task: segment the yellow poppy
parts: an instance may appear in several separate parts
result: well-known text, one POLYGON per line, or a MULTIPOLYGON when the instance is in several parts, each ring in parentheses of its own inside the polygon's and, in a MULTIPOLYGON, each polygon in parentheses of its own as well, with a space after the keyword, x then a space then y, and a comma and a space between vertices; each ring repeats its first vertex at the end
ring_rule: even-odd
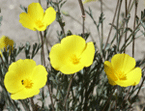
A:
POLYGON ((47 79, 47 74, 48 74, 44 66, 40 65, 36 65, 35 61, 28 59, 23 60, 21 59, 15 62, 10 65, 8 71, 5 76, 4 80, 4 84, 8 92, 11 93, 11 98, 15 100, 20 99, 25 99, 33 96, 38 94, 40 91, 39 89, 45 86, 47 79))
POLYGON ((0 39, 0 56, 2 54, 1 50, 4 51, 4 47, 5 48, 7 52, 7 47, 10 46, 10 51, 9 52, 10 54, 13 49, 14 41, 10 39, 8 39, 10 38, 6 36, 2 36, 0 39))
POLYGON ((56 11, 51 7, 47 8, 45 12, 45 14, 43 10, 43 9, 39 3, 31 3, 28 7, 28 12, 26 13, 24 12, 20 14, 20 19, 19 21, 23 26, 24 27, 34 31, 39 30, 37 31, 42 31, 46 30, 47 26, 49 25, 55 20, 56 16, 56 11))
POLYGON ((141 68, 137 67, 135 67, 136 63, 135 59, 126 54, 117 54, 112 57, 111 62, 107 61, 104 62, 104 69, 108 78, 109 83, 112 85, 118 85, 122 87, 125 87, 137 85, 140 81, 142 73, 141 70, 141 68))
POLYGON ((50 62, 53 68, 59 71, 60 71, 65 74, 72 74, 81 70, 85 67, 86 67, 90 66, 93 62, 95 51, 94 45, 93 42, 90 42, 86 43, 84 38, 81 37, 76 35, 71 35, 66 37, 61 40, 61 43, 56 44, 52 47, 49 55, 50 59, 50 62))

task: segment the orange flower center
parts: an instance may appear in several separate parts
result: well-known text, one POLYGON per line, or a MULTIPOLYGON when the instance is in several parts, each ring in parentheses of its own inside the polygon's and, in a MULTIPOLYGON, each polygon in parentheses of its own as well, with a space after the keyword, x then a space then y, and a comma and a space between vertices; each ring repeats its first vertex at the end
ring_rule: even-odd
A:
POLYGON ((71 57, 71 62, 74 64, 78 64, 80 60, 80 58, 78 58, 74 53, 71 57))
POLYGON ((34 23, 40 28, 44 27, 44 23, 43 25, 42 21, 38 20, 34 23))
POLYGON ((32 88, 33 82, 32 84, 32 80, 26 79, 21 81, 22 85, 26 86, 24 87, 27 88, 32 88))
POLYGON ((126 80, 126 76, 125 76, 124 72, 120 71, 116 71, 116 73, 119 79, 122 80, 126 80))

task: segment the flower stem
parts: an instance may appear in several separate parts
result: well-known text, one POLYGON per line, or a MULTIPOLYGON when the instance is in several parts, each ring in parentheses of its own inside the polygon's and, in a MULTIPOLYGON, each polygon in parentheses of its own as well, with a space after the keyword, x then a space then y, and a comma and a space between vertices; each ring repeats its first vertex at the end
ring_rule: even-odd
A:
POLYGON ((51 103, 52 107, 52 111, 55 111, 53 100, 51 90, 48 83, 47 84, 48 89, 50 96, 51 103))
POLYGON ((109 41, 111 33, 115 19, 117 12, 119 4, 119 0, 117 2, 117 3, 114 15, 112 22, 112 24, 108 35, 104 49, 105 49, 109 41))
MULTIPOLYGON (((44 38, 41 31, 40 30, 40 34, 42 46, 42 52, 41 54, 42 58, 41 56, 42 60, 43 58, 42 65, 43 63, 46 68, 45 58, 44 45, 44 38)), ((54 108, 55 110, 54 106, 51 92, 49 85, 48 83, 47 87, 48 85, 48 89, 50 96, 51 103, 53 111, 55 111, 54 108)), ((44 89, 42 89, 42 96, 44 100, 44 89)), ((44 106, 44 103, 41 105, 44 106)))
POLYGON ((78 2, 79 2, 82 14, 83 22, 82 29, 83 27, 83 37, 84 39, 85 27, 85 13, 83 5, 82 0, 78 0, 78 2))
POLYGON ((105 111, 105 109, 111 99, 114 92, 117 87, 116 85, 114 88, 114 89, 110 95, 102 111, 105 111))
MULTIPOLYGON (((135 9, 134 22, 134 26, 133 27, 135 31, 136 22, 137 10, 138 4, 138 0, 135 0, 135 9)), ((133 39, 132 48, 132 57, 134 57, 135 44, 135 35, 133 35, 133 39)))
POLYGON ((70 89, 74 75, 74 73, 71 77, 69 85, 67 90, 67 94, 64 101, 64 107, 65 111, 67 111, 66 106, 67 99, 69 95, 70 89))
POLYGON ((33 99, 33 97, 31 98, 30 99, 33 111, 36 111, 35 105, 33 99))
POLYGON ((41 31, 40 32, 41 41, 42 47, 42 53, 41 53, 43 61, 42 64, 44 64, 44 66, 46 66, 45 59, 44 46, 44 38, 41 31))

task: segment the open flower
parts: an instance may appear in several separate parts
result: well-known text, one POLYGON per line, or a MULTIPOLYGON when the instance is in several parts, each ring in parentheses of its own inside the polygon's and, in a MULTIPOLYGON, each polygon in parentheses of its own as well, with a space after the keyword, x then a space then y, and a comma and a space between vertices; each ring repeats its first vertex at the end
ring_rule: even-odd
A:
POLYGON ((72 74, 79 71, 85 67, 86 67, 90 66, 93 62, 95 51, 95 50, 93 42, 90 42, 86 43, 84 39, 82 37, 75 35, 71 35, 66 37, 61 40, 61 43, 55 44, 52 48, 49 55, 50 59, 50 62, 53 68, 59 71, 60 71, 65 74, 72 74))
POLYGON ((4 84, 8 92, 11 93, 11 98, 15 100, 20 99, 25 99, 33 96, 38 94, 40 91, 39 89, 43 87, 46 83, 47 79, 47 72, 44 66, 40 65, 36 65, 35 61, 28 59, 23 60, 21 59, 16 62, 12 63, 9 67, 8 71, 5 76, 4 80, 4 84))
POLYGON ((104 62, 104 69, 107 75, 109 83, 112 85, 118 85, 122 87, 132 86, 137 85, 140 81, 142 73, 141 72, 141 68, 137 67, 135 67, 136 63, 135 59, 126 54, 117 54, 112 57, 111 62, 107 61, 104 62))
POLYGON ((6 36, 2 36, 0 39, 0 56, 2 54, 1 50, 4 51, 4 47, 5 48, 7 52, 7 47, 10 46, 9 52, 10 54, 13 49, 14 41, 10 39, 6 36))
POLYGON ((28 7, 28 12, 26 13, 24 12, 20 14, 20 19, 19 21, 24 27, 34 31, 38 30, 39 31, 44 31, 47 27, 49 25, 55 20, 56 16, 56 11, 51 7, 47 8, 45 12, 45 14, 43 10, 43 9, 39 3, 31 3, 28 7))

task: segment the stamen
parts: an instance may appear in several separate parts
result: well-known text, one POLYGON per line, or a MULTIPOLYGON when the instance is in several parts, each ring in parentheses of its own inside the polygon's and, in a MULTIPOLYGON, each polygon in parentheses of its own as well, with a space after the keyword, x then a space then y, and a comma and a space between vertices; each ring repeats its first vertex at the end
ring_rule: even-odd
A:
POLYGON ((31 88, 33 84, 32 81, 33 80, 26 79, 25 80, 21 80, 22 85, 26 86, 24 87, 27 88, 31 88))
POLYGON ((45 25, 41 22, 43 21, 38 20, 34 23, 40 28, 41 28, 45 25))
POLYGON ((80 60, 80 58, 79 58, 75 55, 74 54, 71 56, 71 60, 73 64, 78 64, 80 60))

